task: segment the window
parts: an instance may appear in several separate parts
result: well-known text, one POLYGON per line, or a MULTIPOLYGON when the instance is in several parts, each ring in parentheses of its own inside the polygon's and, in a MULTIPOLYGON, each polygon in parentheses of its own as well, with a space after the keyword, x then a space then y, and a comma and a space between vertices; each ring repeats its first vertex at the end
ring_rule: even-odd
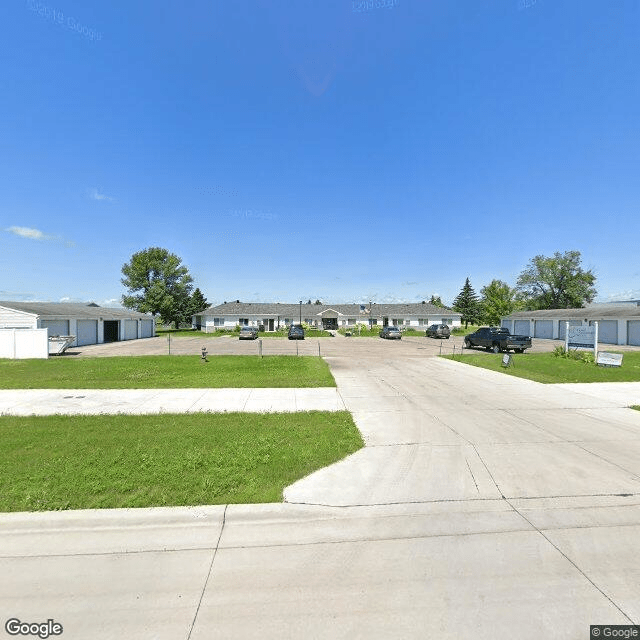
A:
POLYGON ((378 320, 374 318, 374 319, 371 320, 371 324, 373 325, 377 325, 378 324, 378 320))
POLYGON ((284 321, 285 325, 288 326, 291 324, 292 324, 292 319, 288 318, 285 318, 284 321))
POLYGON ((418 323, 420 326, 429 325, 429 319, 420 318, 418 321, 418 323))
POLYGON ((395 326, 400 326, 404 325, 405 321, 402 319, 392 319, 392 325, 395 326))
POLYGON ((349 326, 353 326, 357 323, 356 322, 355 318, 349 318, 347 322, 347 323, 349 326))
POLYGON ((225 320, 224 318, 214 318, 214 326, 224 326, 225 320))
POLYGON ((453 319, 449 318, 442 318, 441 324, 452 325, 453 323, 453 319))
POLYGON ((239 320, 238 322, 240 326, 248 326, 249 324, 249 319, 245 318, 239 318, 239 320))

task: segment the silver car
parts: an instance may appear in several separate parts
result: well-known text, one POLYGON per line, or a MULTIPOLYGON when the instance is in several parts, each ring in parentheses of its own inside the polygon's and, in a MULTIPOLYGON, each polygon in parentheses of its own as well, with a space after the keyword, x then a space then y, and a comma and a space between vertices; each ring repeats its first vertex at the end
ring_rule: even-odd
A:
POLYGON ((239 339, 241 340, 245 339, 249 340, 258 339, 258 327, 243 326, 240 331, 239 335, 239 339))

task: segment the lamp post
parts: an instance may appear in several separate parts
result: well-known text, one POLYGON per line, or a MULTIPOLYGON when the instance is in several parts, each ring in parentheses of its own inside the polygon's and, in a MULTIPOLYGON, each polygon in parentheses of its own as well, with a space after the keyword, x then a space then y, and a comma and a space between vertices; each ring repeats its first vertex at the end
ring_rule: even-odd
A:
POLYGON ((369 314, 370 316, 370 331, 372 331, 372 301, 370 300, 369 314))
POLYGON ((299 323, 301 327, 302 325, 301 310, 302 304, 302 300, 300 300, 300 308, 299 306, 300 311, 299 318, 299 323))

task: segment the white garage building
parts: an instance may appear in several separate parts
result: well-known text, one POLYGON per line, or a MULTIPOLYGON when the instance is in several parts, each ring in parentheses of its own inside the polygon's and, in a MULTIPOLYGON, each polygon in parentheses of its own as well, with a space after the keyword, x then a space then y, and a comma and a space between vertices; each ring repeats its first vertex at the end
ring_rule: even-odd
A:
POLYGON ((48 328, 48 336, 59 335, 74 335, 76 339, 72 346, 78 346, 150 337, 155 336, 155 322, 152 316, 124 309, 101 307, 93 303, 88 304, 0 301, 0 329, 33 328, 48 328))
POLYGON ((566 323, 576 326, 590 325, 598 321, 598 342, 605 344, 634 345, 640 346, 640 305, 635 303, 616 303, 614 304, 598 304, 579 309, 559 309, 517 312, 505 317, 501 321, 502 326, 508 328, 512 333, 529 335, 538 338, 565 340, 566 323))

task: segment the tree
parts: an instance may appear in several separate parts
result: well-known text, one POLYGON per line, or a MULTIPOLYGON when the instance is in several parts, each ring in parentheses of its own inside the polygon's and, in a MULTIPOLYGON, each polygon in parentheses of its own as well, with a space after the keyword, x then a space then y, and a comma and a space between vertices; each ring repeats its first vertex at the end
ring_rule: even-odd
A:
POLYGON ((446 304, 445 306, 442 301, 440 296, 431 295, 431 297, 429 301, 429 304, 441 308, 446 308, 446 304))
POLYGON ((159 314, 163 323, 168 324, 173 322, 178 329, 180 323, 190 319, 190 308, 192 285, 193 280, 186 267, 181 265, 181 258, 160 247, 152 247, 134 254, 128 263, 124 264, 122 268, 123 277, 121 281, 128 291, 128 295, 122 295, 122 306, 144 313, 159 314))
POLYGON ((491 283, 481 289, 482 321, 490 325, 495 326, 499 325, 501 318, 510 314, 515 310, 522 306, 516 298, 517 291, 501 280, 493 279, 491 283))
POLYGON ((203 312, 210 305, 198 287, 193 292, 190 302, 190 307, 191 315, 197 314, 203 312))
POLYGON ((581 255, 579 251, 568 251, 562 254, 558 251, 551 257, 538 255, 531 259, 524 271, 518 277, 516 287, 521 293, 528 309, 549 309, 580 308, 593 301, 597 292, 594 286, 596 277, 591 270, 586 271, 581 268, 581 255))
POLYGON ((478 297, 470 283, 468 276, 461 291, 455 299, 453 303, 453 309, 461 314, 461 321, 465 323, 465 328, 467 328, 469 323, 474 324, 479 321, 481 313, 481 306, 478 297))

